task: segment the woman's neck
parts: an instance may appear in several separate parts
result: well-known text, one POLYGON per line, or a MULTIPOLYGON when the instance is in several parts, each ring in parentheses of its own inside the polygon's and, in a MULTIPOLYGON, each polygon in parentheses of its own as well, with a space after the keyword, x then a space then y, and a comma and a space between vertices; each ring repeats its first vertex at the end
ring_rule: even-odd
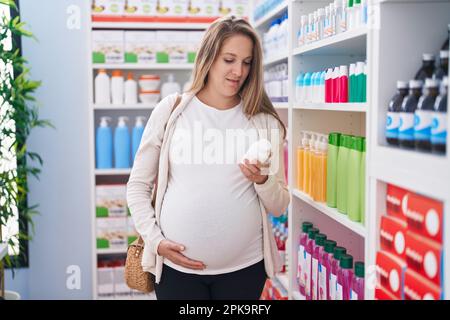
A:
POLYGON ((240 96, 238 95, 231 97, 222 96, 218 93, 214 92, 209 88, 205 87, 196 94, 197 98, 201 100, 204 103, 210 106, 220 110, 225 110, 230 109, 236 106, 241 100, 240 96))

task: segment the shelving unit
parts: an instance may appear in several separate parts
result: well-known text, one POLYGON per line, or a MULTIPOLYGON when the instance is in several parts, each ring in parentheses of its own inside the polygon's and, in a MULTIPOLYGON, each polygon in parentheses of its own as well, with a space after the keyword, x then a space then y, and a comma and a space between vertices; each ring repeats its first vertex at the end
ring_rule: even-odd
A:
MULTIPOLYGON (((436 54, 447 36, 447 25, 450 21, 450 0, 429 1, 423 0, 369 0, 369 20, 367 26, 349 31, 299 47, 296 38, 301 15, 310 13, 319 8, 327 5, 332 1, 288 0, 269 12, 266 16, 253 21, 253 25, 260 33, 267 32, 271 21, 288 11, 288 60, 289 91, 287 107, 287 118, 289 150, 289 189, 292 195, 288 218, 289 232, 287 244, 289 299, 300 300, 306 299, 299 293, 296 275, 298 241, 302 221, 312 221, 323 232, 343 246, 354 256, 354 261, 364 261, 367 268, 375 266, 375 254, 379 248, 379 221, 386 208, 386 183, 391 183, 444 202, 444 217, 450 216, 450 142, 447 141, 447 156, 441 156, 394 148, 385 143, 384 131, 387 105, 395 90, 396 80, 410 80, 420 66, 422 53, 429 52, 436 54), (354 222, 344 215, 322 203, 318 203, 296 188, 296 149, 300 142, 300 130, 320 132, 324 134, 339 132, 366 137, 366 165, 365 224, 354 222), (304 103, 295 101, 295 79, 299 72, 310 72, 347 64, 366 60, 368 70, 366 103, 327 104, 323 103, 304 103)), ((446 232, 444 242, 444 266, 450 265, 450 237, 446 232)), ((444 267, 444 290, 446 299, 450 298, 450 268, 444 267)), ((366 286, 364 299, 374 299, 374 287, 366 286)), ((266 60, 263 67, 267 68, 285 58, 278 57, 266 60)), ((445 230, 450 230, 450 219, 444 219, 445 230)), ((366 274, 366 283, 371 280, 372 274, 366 274)), ((450 119, 446 127, 450 127, 450 119)))
POLYGON ((104 69, 109 70, 113 69, 130 70, 193 70, 193 64, 177 64, 161 63, 151 64, 125 63, 123 64, 93 64, 93 69, 104 69))
POLYGON ((265 61, 264 62, 264 67, 267 67, 271 65, 283 62, 285 59, 286 61, 288 57, 287 53, 282 53, 282 54, 274 56, 269 58, 265 61))
POLYGON ((92 22, 92 29, 115 29, 122 30, 126 29, 143 30, 156 30, 160 29, 167 30, 202 30, 206 29, 209 25, 209 23, 166 23, 144 22, 92 22))
POLYGON ((128 105, 122 104, 124 105, 113 105, 109 104, 103 105, 94 104, 91 106, 93 110, 151 110, 157 105, 155 104, 150 104, 138 103, 136 104, 132 104, 128 105))

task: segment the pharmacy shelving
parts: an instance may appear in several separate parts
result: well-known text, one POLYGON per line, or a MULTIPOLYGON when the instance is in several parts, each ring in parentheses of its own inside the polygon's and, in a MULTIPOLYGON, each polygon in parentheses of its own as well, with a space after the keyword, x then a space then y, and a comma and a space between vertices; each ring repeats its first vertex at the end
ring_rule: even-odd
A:
MULTIPOLYGON (((444 216, 450 216, 450 155, 440 156, 391 147, 386 144, 384 133, 387 105, 395 90, 396 80, 410 80, 420 66, 422 53, 429 52, 436 54, 447 36, 447 25, 450 21, 450 0, 433 1, 419 0, 369 0, 369 19, 367 27, 350 30, 331 37, 298 47, 296 37, 300 22, 300 16, 311 12, 330 3, 325 1, 290 0, 285 8, 284 3, 253 24, 260 33, 267 32, 271 20, 280 16, 286 9, 288 13, 288 68, 289 86, 287 119, 289 148, 289 189, 292 196, 288 215, 289 233, 287 242, 289 299, 305 300, 299 291, 296 277, 297 253, 301 222, 310 221, 319 227, 321 231, 348 249, 356 261, 364 261, 368 270, 375 265, 375 258, 379 241, 379 219, 386 209, 386 183, 391 183, 444 202, 444 216), (300 130, 320 132, 326 134, 334 131, 366 137, 366 157, 365 224, 354 222, 325 204, 316 202, 297 188, 296 148, 300 143, 300 130), (367 103, 338 104, 295 102, 295 79, 299 72, 312 72, 341 65, 347 65, 358 61, 366 61, 368 74, 367 82, 367 103)), ((444 266, 450 265, 450 236, 444 233, 444 266)), ((444 268, 444 290, 446 299, 450 299, 450 268, 444 268)), ((374 286, 366 286, 365 299, 374 299, 374 286)), ((450 219, 444 219, 444 230, 450 230, 450 219)), ((366 281, 371 281, 372 273, 366 275, 366 281)), ((448 141, 446 150, 450 150, 448 141)), ((266 63, 264 68, 271 68, 266 63)))
POLYGON ((337 209, 328 207, 325 203, 316 202, 308 195, 298 189, 294 189, 292 192, 293 195, 321 212, 345 227, 350 230, 364 238, 366 235, 366 231, 365 226, 358 222, 355 222, 349 219, 345 214, 339 213, 337 209))
POLYGON ((135 103, 137 104, 123 104, 119 105, 105 104, 92 104, 92 109, 95 110, 151 110, 155 108, 156 104, 135 103))
POLYGON ((268 59, 263 62, 264 66, 266 67, 279 63, 283 62, 288 59, 288 55, 287 52, 276 55, 272 57, 269 57, 268 59))
POLYGON ((350 51, 353 54, 364 54, 366 47, 366 38, 368 30, 366 27, 351 30, 320 40, 298 47, 293 50, 293 55, 337 55, 342 54, 347 55, 350 51))
POLYGON ((125 254, 127 252, 127 248, 120 248, 116 249, 97 249, 97 254, 102 255, 102 254, 104 255, 121 254, 125 254))
POLYGON ((190 63, 180 64, 176 64, 162 63, 150 64, 128 63, 122 64, 93 64, 93 69, 104 69, 109 70, 113 69, 128 70, 192 70, 194 65, 190 63))
POLYGON ((210 25, 203 23, 165 23, 143 22, 92 22, 92 29, 110 29, 129 30, 127 29, 136 30, 204 30, 210 25))
POLYGON ((289 1, 287 0, 283 0, 285 1, 280 1, 282 2, 267 13, 267 14, 253 22, 253 27, 258 28, 265 26, 274 18, 280 15, 287 10, 289 1))
POLYGON ((368 103, 296 103, 293 107, 293 109, 315 110, 343 112, 366 112, 368 107, 368 103))

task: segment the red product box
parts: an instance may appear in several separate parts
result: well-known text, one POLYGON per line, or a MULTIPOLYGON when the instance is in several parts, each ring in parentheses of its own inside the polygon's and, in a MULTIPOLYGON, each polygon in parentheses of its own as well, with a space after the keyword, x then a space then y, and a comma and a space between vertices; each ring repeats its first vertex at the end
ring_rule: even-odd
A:
POLYGON ((402 188, 395 186, 391 184, 387 184, 386 205, 386 211, 389 216, 395 217, 404 221, 406 221, 406 215, 405 217, 407 197, 409 193, 408 191, 402 188))
POLYGON ((379 286, 375 288, 375 300, 399 300, 396 296, 391 293, 386 289, 381 286, 379 286))
POLYGON ((382 251, 378 251, 376 258, 376 270, 377 274, 378 286, 382 286, 392 294, 398 299, 403 299, 404 278, 404 274, 407 266, 405 262, 394 255, 388 252, 382 251))
POLYGON ((405 215, 406 215, 408 225, 408 229, 420 235, 442 244, 443 235, 443 206, 442 202, 434 200, 433 199, 412 193, 408 197, 405 215))
POLYGON ((408 267, 434 283, 440 287, 443 279, 443 269, 442 265, 443 261, 443 253, 442 246, 438 243, 421 236, 408 231, 406 235, 406 248, 405 252, 406 256, 406 260, 408 267))
POLYGON ((403 260, 407 259, 406 258, 405 253, 405 237, 407 230, 407 224, 403 221, 393 217, 387 216, 382 216, 380 226, 380 245, 382 250, 387 251, 397 256, 403 260))
POLYGON ((404 294, 405 300, 439 300, 443 297, 440 288, 414 271, 408 268, 405 274, 405 283, 404 294))

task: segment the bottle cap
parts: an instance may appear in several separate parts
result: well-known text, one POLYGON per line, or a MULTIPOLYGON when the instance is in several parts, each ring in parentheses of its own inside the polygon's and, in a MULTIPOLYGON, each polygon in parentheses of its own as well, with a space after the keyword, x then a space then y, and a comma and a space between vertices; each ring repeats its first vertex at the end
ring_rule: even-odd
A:
POLYGON ((398 82, 397 80, 397 89, 408 89, 408 82, 399 80, 398 82))
POLYGON ((333 255, 334 259, 339 260, 340 260, 341 256, 345 254, 347 253, 345 252, 347 252, 345 248, 338 246, 336 246, 333 251, 333 255))
POLYGON ((328 137, 328 143, 335 146, 339 146, 340 133, 332 132, 334 133, 330 133, 328 137))
POLYGON ((325 13, 324 8, 319 8, 318 11, 318 16, 324 15, 325 13))
POLYGON ((325 240, 324 243, 325 252, 329 253, 333 253, 334 249, 336 246, 337 245, 336 241, 330 240, 325 240))
POLYGON ((424 53, 423 56, 423 61, 434 61, 435 59, 435 58, 434 54, 426 53, 424 53))
POLYGON ((106 73, 106 69, 99 69, 98 73, 106 73))
POLYGON ((366 139, 364 136, 362 139, 362 152, 366 152, 366 139))
POLYGON ((439 80, 437 79, 427 78, 425 82, 425 87, 428 88, 439 87, 439 80))
POLYGON ((302 232, 307 233, 309 230, 310 229, 314 226, 313 225, 311 222, 309 222, 306 221, 302 223, 302 232))
POLYGON ((348 69, 347 65, 341 65, 340 68, 340 76, 348 76, 348 69))
POLYGON ((319 233, 319 229, 313 227, 309 229, 308 232, 308 238, 313 240, 315 239, 315 235, 319 233))
POLYGON ((134 80, 133 73, 132 72, 128 72, 127 77, 128 80, 134 80))
POLYGON ((354 0, 355 5, 356 4, 360 4, 361 2, 361 0, 354 0))
POLYGON ((121 70, 114 70, 112 73, 112 77, 123 77, 123 74, 121 70))
POLYGON ((340 268, 345 269, 353 269, 353 258, 351 255, 345 254, 343 256, 342 254, 339 261, 341 262, 339 264, 340 268))
POLYGON ((302 15, 301 18, 301 24, 305 24, 306 23, 308 18, 307 15, 302 15))
POLYGON ((327 238, 327 236, 325 234, 319 233, 315 235, 315 242, 317 246, 324 246, 324 242, 327 238))
POLYGON ((333 71, 333 77, 334 79, 339 78, 340 70, 340 68, 339 67, 335 67, 333 71))
POLYGON ((348 0, 348 2, 347 3, 349 8, 353 7, 353 0, 348 0))
POLYGON ((344 147, 345 147, 350 150, 353 149, 353 146, 355 142, 355 137, 351 135, 347 135, 345 139, 344 140, 344 147))
POLYGON ((346 135, 342 134, 340 134, 339 139, 339 146, 341 147, 345 147, 346 135))
POLYGON ((104 116, 100 118, 100 126, 103 127, 108 127, 108 122, 112 121, 111 120, 111 117, 105 116, 104 116))
POLYGON ((448 60, 449 56, 449 51, 447 50, 441 50, 440 53, 440 59, 445 59, 447 58, 448 60))
POLYGON ((356 64, 352 63, 353 64, 350 64, 349 70, 349 74, 352 75, 356 74, 355 73, 356 68, 356 64))
POLYGON ((423 85, 423 81, 421 80, 410 80, 409 83, 409 88, 412 89, 417 89, 422 88, 423 85))
POLYGON ((364 263, 359 261, 357 262, 355 262, 355 276, 360 278, 364 278, 365 269, 364 267, 364 263))
POLYGON ((362 152, 363 150, 363 142, 364 138, 362 137, 355 137, 354 139, 354 143, 353 148, 354 150, 362 152))

